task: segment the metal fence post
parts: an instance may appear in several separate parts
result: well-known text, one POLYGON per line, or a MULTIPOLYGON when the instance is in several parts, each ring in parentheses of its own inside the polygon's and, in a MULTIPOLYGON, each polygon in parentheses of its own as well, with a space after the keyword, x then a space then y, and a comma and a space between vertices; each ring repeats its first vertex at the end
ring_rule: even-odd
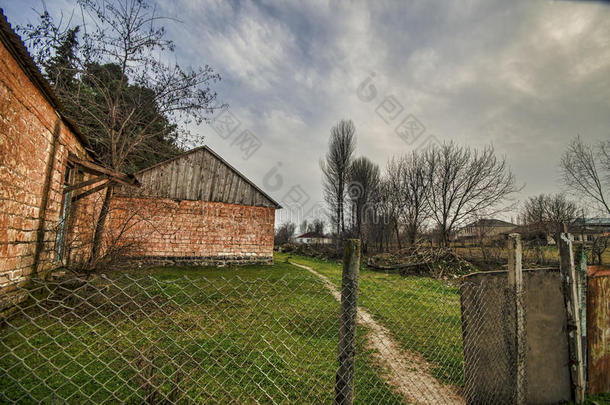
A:
POLYGON ((508 278, 509 286, 512 290, 515 302, 515 344, 516 352, 515 365, 516 369, 515 378, 515 404, 521 405, 525 404, 526 388, 525 390, 526 366, 526 341, 523 280, 522 269, 522 247, 520 234, 514 233, 509 235, 508 240, 508 278))
POLYGON ((575 403, 584 403, 584 390, 585 386, 584 377, 584 368, 581 334, 580 314, 578 290, 577 284, 578 280, 574 263, 574 258, 572 250, 572 243, 570 239, 570 234, 566 232, 564 226, 564 232, 559 233, 558 237, 560 260, 560 269, 562 278, 567 317, 567 322, 568 340, 570 355, 570 366, 573 394, 575 403))
POLYGON ((342 277, 341 304, 341 309, 339 331, 338 355, 339 367, 336 375, 335 390, 335 404, 350 405, 353 403, 354 361, 354 345, 356 329, 358 279, 360 260, 360 240, 356 239, 351 239, 346 242, 344 254, 342 277))

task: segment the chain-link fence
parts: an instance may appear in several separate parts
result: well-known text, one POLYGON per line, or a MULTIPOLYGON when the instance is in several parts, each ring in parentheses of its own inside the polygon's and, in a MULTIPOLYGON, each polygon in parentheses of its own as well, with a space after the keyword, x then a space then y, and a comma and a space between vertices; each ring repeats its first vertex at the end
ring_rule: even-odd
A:
MULTIPOLYGON (((0 334, 0 398, 1 402, 38 403, 333 403, 339 334, 340 267, 331 263, 315 269, 280 263, 272 268, 216 270, 160 269, 153 271, 82 278, 70 277, 54 281, 33 279, 26 286, 7 288, 0 294, 2 302, 20 296, 4 314, 0 334)), ((511 402, 513 374, 514 345, 511 335, 515 316, 502 310, 512 297, 489 297, 484 286, 450 283, 423 277, 402 277, 370 272, 361 274, 355 348, 354 399, 355 403, 488 403, 511 402)))

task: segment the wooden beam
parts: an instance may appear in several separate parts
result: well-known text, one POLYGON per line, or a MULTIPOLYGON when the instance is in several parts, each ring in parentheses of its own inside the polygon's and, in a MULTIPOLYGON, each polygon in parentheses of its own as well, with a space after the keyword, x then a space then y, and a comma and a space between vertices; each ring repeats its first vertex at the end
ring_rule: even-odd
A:
POLYGON ((69 155, 68 160, 72 163, 79 166, 82 171, 98 175, 106 175, 114 181, 123 184, 127 186, 139 186, 139 182, 134 178, 122 173, 107 169, 103 167, 92 162, 77 158, 73 155, 69 155))
POLYGON ((103 176, 99 176, 76 184, 64 187, 63 192, 64 194, 74 190, 94 184, 104 180, 108 180, 108 176, 104 175, 103 176))
POLYGON ((107 181, 102 184, 86 191, 80 194, 73 197, 72 198, 72 202, 75 202, 90 195, 95 193, 108 187, 111 183, 111 181, 107 181))

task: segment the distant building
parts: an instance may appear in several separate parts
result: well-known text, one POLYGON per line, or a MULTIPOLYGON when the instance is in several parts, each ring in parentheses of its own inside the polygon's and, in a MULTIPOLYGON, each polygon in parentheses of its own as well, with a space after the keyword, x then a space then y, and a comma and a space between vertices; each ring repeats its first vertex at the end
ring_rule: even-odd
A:
POLYGON ((295 238, 296 243, 303 244, 332 244, 332 238, 316 232, 308 232, 295 238))
MULTIPOLYGON (((570 234, 570 240, 577 242, 592 242, 596 239, 603 236, 610 237, 610 218, 577 218, 567 226, 570 234)), ((548 245, 556 245, 555 239, 558 226, 557 224, 528 224, 517 227, 514 231, 520 233, 524 239, 537 239, 548 245)))
POLYGON ((455 240, 466 242, 471 241, 490 240, 497 239, 514 231, 518 226, 515 224, 505 221, 497 219, 479 219, 463 227, 456 232, 455 240))
POLYGON ((610 236, 610 218, 578 218, 568 227, 574 241, 580 241, 591 242, 595 239, 602 236, 610 236))

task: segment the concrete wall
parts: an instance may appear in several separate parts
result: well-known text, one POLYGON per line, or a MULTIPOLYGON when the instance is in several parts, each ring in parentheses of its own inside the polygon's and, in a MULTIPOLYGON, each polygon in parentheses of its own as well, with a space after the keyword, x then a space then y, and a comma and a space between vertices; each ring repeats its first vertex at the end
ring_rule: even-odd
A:
POLYGON ((120 230, 125 230, 118 243, 129 246, 123 254, 131 259, 146 264, 222 265, 231 264, 273 263, 273 244, 275 213, 275 208, 215 202, 136 197, 115 196, 111 207, 107 238, 113 239, 120 230))
MULTIPOLYGON (((514 396, 515 366, 514 295, 508 288, 507 271, 474 273, 464 277, 460 288, 461 296, 464 353, 465 357, 465 395, 469 404, 512 403, 514 396)), ((569 357, 566 327, 566 313, 559 270, 523 270, 524 277, 526 321, 526 402, 534 404, 557 403, 570 400, 570 377, 568 365, 569 357)))

